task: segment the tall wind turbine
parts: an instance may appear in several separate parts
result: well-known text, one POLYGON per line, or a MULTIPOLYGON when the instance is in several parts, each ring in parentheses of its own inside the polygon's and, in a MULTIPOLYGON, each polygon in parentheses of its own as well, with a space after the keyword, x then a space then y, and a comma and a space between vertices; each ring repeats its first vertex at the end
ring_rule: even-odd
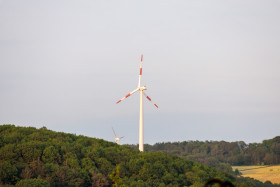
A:
POLYGON ((121 139, 125 137, 123 136, 119 138, 116 134, 113 128, 112 129, 115 136, 115 141, 118 145, 120 140, 121 139))
POLYGON ((138 91, 140 91, 140 112, 139 129, 139 149, 142 153, 144 149, 143 146, 143 95, 153 104, 158 108, 158 106, 142 91, 147 89, 146 86, 141 86, 142 68, 143 59, 143 55, 141 55, 141 59, 140 70, 139 76, 138 87, 136 89, 129 93, 124 97, 117 102, 117 104, 131 95, 138 91))

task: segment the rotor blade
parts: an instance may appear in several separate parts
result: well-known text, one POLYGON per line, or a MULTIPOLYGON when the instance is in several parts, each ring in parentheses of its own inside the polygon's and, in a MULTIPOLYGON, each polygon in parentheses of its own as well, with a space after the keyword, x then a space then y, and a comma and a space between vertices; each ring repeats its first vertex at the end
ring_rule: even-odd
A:
POLYGON ((153 102, 149 96, 147 96, 143 91, 144 96, 150 101, 151 101, 152 105, 153 103, 158 109, 158 106, 153 102))
POLYGON ((117 102, 116 104, 118 104, 120 102, 134 93, 140 89, 138 88, 128 94, 117 102))
POLYGON ((113 132, 115 136, 115 139, 117 137, 115 132, 113 128, 112 126, 112 128, 113 132))
POLYGON ((142 67, 143 55, 141 55, 141 62, 140 67, 139 80, 138 87, 142 86, 141 85, 141 81, 142 71, 142 67))
POLYGON ((126 136, 123 136, 118 139, 121 139, 125 137, 126 136))

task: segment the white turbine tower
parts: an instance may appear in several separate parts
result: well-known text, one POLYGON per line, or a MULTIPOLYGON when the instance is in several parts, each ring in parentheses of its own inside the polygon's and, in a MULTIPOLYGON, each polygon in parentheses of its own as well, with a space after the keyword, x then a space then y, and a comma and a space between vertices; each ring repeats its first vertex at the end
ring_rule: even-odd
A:
POLYGON ((141 55, 141 62, 140 67, 139 80, 137 89, 134 90, 118 101, 117 104, 134 93, 138 91, 140 91, 140 112, 139 129, 139 149, 142 153, 144 149, 143 146, 143 95, 158 108, 158 106, 142 91, 147 89, 146 86, 141 86, 142 67, 143 57, 143 55, 141 55))
POLYGON ((118 145, 120 140, 120 139, 124 138, 124 136, 120 137, 121 138, 117 137, 117 136, 113 128, 112 129, 115 136, 115 141, 118 145))

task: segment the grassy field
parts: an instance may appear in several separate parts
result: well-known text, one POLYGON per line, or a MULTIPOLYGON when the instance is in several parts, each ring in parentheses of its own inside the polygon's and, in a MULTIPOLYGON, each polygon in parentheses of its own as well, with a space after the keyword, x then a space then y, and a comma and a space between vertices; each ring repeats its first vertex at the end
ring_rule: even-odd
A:
POLYGON ((280 185, 280 165, 276 165, 278 166, 232 166, 234 172, 236 168, 237 169, 242 173, 242 176, 246 177, 250 177, 258 180, 264 182, 268 180, 272 182, 273 183, 279 183, 280 185))

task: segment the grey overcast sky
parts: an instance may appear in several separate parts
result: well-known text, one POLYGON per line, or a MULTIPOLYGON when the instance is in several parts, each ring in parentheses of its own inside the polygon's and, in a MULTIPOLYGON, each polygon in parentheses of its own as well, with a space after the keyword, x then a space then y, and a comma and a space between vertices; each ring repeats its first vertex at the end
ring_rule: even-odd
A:
POLYGON ((140 55, 144 54, 142 83, 149 89, 145 92, 158 104, 159 110, 146 100, 144 102, 144 142, 151 144, 158 142, 198 140, 215 140, 257 142, 280 135, 280 0, 157 0, 85 0, 81 1, 65 0, 0 0, 0 124, 14 124, 18 126, 33 126, 39 128, 45 125, 48 129, 84 135, 114 141, 112 126, 119 136, 125 136, 121 143, 138 143, 139 99, 138 93, 117 105, 118 100, 137 87, 140 61, 140 55))

